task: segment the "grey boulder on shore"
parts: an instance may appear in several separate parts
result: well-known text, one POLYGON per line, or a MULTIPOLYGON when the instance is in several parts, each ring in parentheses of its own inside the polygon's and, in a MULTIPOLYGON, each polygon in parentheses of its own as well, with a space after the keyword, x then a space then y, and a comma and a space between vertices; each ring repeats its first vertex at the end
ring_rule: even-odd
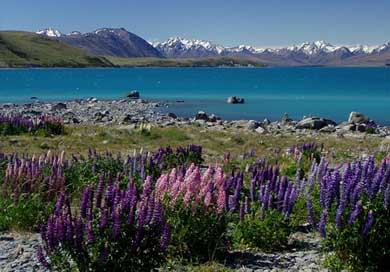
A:
POLYGON ((330 126, 336 126, 336 124, 334 121, 327 119, 316 117, 308 117, 310 118, 306 118, 298 122, 296 126, 297 129, 312 129, 319 130, 325 127, 330 126))

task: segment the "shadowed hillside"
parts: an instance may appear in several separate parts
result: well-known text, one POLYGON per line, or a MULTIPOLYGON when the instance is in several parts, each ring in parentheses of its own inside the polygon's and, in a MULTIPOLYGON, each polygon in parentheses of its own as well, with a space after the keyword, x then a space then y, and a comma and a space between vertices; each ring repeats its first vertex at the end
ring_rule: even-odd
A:
POLYGON ((64 43, 57 40, 50 39, 44 36, 35 34, 34 33, 14 31, 0 31, 0 67, 68 67, 102 67, 113 66, 109 61, 102 57, 90 56, 80 49, 74 48, 64 43))

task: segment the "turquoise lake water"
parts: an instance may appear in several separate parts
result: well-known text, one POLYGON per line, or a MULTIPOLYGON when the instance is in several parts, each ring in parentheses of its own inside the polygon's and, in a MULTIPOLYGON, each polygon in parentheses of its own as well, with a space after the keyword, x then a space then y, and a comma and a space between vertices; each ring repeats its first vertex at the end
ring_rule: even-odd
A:
POLYGON ((139 90, 143 98, 160 100, 185 100, 181 103, 167 110, 186 117, 193 116, 199 110, 217 114, 225 119, 251 119, 260 120, 267 118, 273 120, 280 119, 285 111, 296 120, 310 114, 329 118, 338 121, 346 120, 350 111, 360 111, 382 124, 390 125, 390 68, 338 68, 306 67, 304 68, 262 68, 258 69, 232 68, 171 68, 71 69, 18 69, 0 70, 0 103, 22 103, 31 102, 30 97, 38 97, 40 101, 57 101, 93 97, 104 99, 116 99, 123 98, 129 90, 139 90), (232 95, 243 97, 247 102, 243 105, 226 105, 226 98, 232 95))

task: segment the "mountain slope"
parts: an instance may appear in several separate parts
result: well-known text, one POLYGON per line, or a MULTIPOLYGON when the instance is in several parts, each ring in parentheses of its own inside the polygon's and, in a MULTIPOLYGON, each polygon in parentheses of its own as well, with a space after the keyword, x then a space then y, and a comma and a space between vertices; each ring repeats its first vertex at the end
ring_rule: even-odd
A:
POLYGON ((79 49, 71 47, 60 41, 48 38, 42 35, 38 35, 34 33, 15 31, 0 31, 0 67, 93 67, 100 67, 113 66, 110 62, 104 58, 89 55, 79 49))
POLYGON ((67 35, 63 35, 60 31, 50 28, 36 32, 39 34, 54 38, 62 41, 67 44, 84 50, 90 54, 100 56, 132 57, 162 57, 159 51, 157 50, 147 42, 138 36, 130 32, 123 28, 102 28, 90 33, 83 34, 77 31, 74 31, 67 35))

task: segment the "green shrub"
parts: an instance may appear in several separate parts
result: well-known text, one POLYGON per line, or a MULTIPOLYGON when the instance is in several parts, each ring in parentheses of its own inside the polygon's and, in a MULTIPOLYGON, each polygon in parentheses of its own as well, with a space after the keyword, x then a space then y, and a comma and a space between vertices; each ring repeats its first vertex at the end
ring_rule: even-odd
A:
POLYGON ((283 214, 275 210, 268 210, 263 220, 259 220, 259 214, 257 213, 253 215, 245 215, 244 219, 235 225, 234 238, 234 245, 238 248, 250 248, 267 252, 275 251, 283 249, 287 246, 289 236, 291 232, 291 229, 283 214))

